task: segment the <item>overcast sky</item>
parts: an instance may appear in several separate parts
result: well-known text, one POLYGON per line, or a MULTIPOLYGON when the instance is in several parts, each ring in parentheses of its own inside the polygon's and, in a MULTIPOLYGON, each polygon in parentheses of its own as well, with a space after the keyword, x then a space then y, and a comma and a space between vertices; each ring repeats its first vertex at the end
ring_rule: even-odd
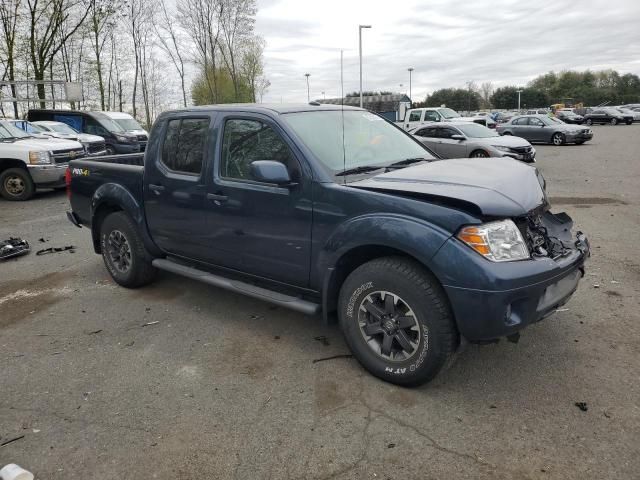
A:
POLYGON ((258 0, 256 31, 266 39, 265 62, 266 74, 271 83, 263 102, 292 102, 307 101, 305 73, 310 73, 311 98, 322 98, 323 90, 328 98, 340 96, 340 50, 344 49, 344 92, 358 91, 358 24, 371 24, 373 29, 363 30, 363 90, 409 91, 409 67, 413 67, 412 90, 414 100, 419 101, 435 89, 447 87, 464 87, 469 80, 477 82, 492 81, 496 87, 511 84, 524 84, 541 73, 565 69, 592 70, 612 68, 624 73, 640 74, 640 0, 475 0, 471 1, 451 0, 366 0, 258 0))

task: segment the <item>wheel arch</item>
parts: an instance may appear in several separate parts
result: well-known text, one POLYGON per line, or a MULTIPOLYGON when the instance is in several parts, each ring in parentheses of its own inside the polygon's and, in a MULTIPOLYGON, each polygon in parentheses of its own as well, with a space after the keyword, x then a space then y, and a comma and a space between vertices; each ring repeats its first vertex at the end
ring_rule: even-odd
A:
POLYGON ((18 159, 10 158, 0 158, 0 175, 4 171, 10 168, 21 168, 28 172, 28 169, 24 161, 18 159))

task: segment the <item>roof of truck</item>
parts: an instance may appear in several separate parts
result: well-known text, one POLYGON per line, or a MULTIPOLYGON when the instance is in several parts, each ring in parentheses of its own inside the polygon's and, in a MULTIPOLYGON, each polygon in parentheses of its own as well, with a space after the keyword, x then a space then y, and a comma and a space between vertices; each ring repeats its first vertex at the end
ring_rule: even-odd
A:
POLYGON ((359 108, 345 105, 342 107, 340 105, 328 105, 301 103, 290 104, 284 103, 281 104, 277 103, 272 104, 264 103, 240 103, 236 104, 218 104, 197 106, 174 110, 171 112, 212 110, 223 111, 256 112, 274 112, 279 114, 321 110, 330 111, 340 110, 342 108, 346 110, 365 110, 359 108))

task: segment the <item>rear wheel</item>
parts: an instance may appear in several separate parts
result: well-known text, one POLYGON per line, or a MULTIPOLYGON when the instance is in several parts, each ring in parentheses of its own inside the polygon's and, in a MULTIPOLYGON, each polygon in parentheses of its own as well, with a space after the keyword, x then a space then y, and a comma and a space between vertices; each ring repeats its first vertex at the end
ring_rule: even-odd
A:
POLYGON ((117 283, 125 287, 134 288, 150 283, 155 278, 156 270, 151 263, 152 259, 146 250, 136 226, 129 216, 123 212, 116 212, 107 216, 101 225, 100 234, 101 249, 104 262, 110 274, 117 283))
POLYGON ((391 383, 407 386, 415 386, 429 381, 434 378, 452 356, 458 344, 458 334, 444 292, 436 279, 416 262, 400 257, 387 257, 370 261, 353 271, 345 281, 340 291, 339 312, 341 327, 347 342, 357 360, 372 374, 391 383))
POLYGON ((105 150, 107 155, 114 155, 117 153, 114 148, 114 147, 110 145, 106 145, 105 150))
POLYGON ((489 157, 488 153, 486 151, 482 150, 476 150, 471 153, 470 157, 479 158, 484 158, 489 157))
POLYGON ((627 119, 626 122, 627 125, 631 125, 633 122, 633 120, 631 119, 627 119))
POLYGON ((22 168, 10 168, 3 171, 0 175, 0 193, 5 199, 13 201, 22 201, 27 200, 32 197, 35 191, 35 185, 28 171, 22 168))
POLYGON ((593 124, 593 120, 589 118, 590 119, 588 119, 585 121, 586 125, 592 126, 591 125, 593 124))
POLYGON ((616 118, 612 118, 610 121, 610 124, 613 125, 617 125, 618 121, 616 118))
POLYGON ((552 143, 557 146, 562 146, 565 142, 565 137, 562 133, 558 132, 556 132, 552 137, 552 143))

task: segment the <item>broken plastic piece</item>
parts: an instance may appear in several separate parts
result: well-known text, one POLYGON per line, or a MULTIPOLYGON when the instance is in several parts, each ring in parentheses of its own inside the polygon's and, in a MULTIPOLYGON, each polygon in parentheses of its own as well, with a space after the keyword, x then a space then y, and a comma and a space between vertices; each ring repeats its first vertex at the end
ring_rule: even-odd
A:
POLYGON ((3 480, 34 480, 34 475, 30 472, 15 464, 9 464, 0 469, 0 478, 3 480))
POLYGON ((72 251, 72 254, 75 247, 76 246, 70 245, 62 247, 51 247, 46 249, 38 250, 36 253, 37 256, 39 256, 51 253, 56 253, 66 251, 72 251))
POLYGON ((30 249, 29 243, 27 241, 20 238, 10 237, 8 240, 0 241, 0 260, 4 260, 15 257, 25 255, 29 253, 30 249))

